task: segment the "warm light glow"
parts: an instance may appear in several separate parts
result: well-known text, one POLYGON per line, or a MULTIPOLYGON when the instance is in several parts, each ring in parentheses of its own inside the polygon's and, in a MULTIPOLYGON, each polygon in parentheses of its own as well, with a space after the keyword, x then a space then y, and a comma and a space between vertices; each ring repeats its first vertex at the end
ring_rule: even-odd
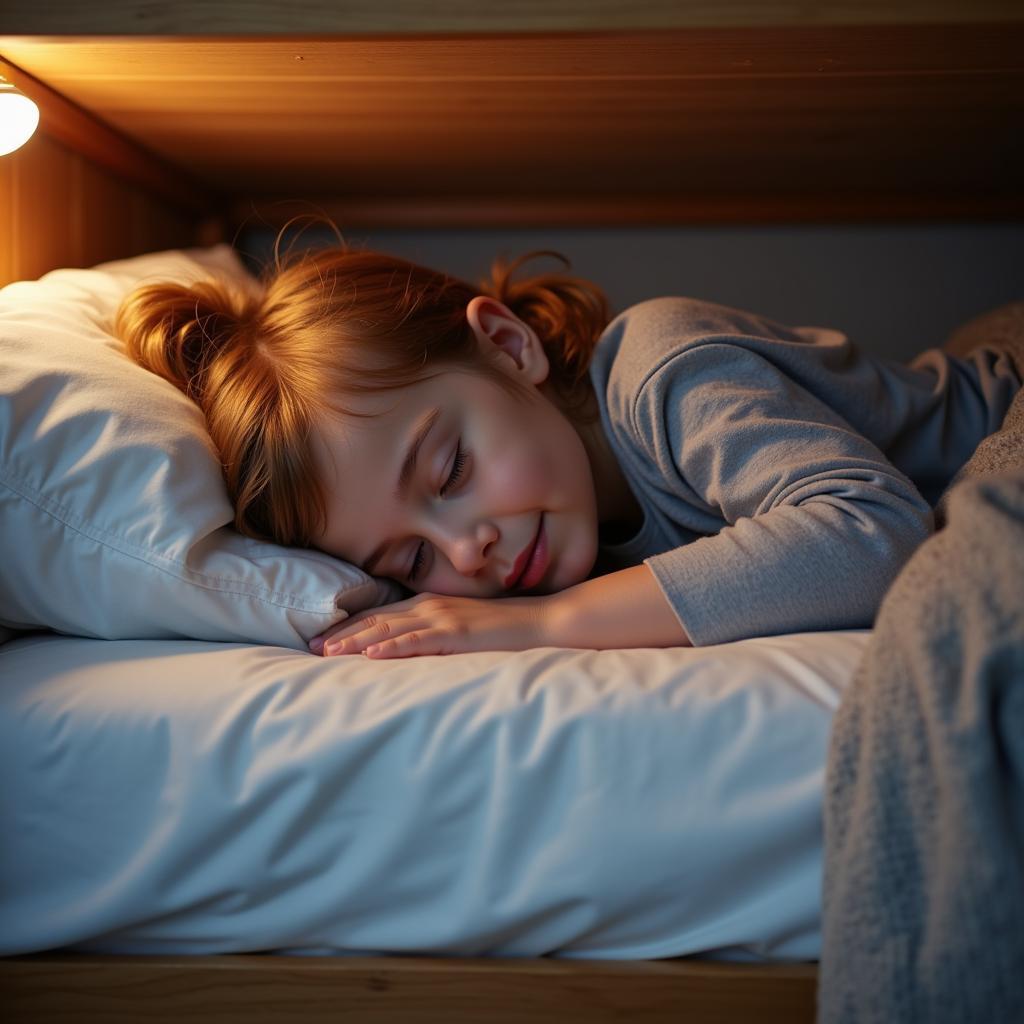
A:
POLYGON ((0 75, 0 156, 10 153, 22 146, 34 133, 39 121, 39 111, 37 105, 0 75))

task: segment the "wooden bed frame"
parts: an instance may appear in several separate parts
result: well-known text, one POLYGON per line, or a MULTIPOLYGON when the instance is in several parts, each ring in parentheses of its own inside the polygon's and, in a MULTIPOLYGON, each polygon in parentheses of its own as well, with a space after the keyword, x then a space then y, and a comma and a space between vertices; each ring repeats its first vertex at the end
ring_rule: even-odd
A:
MULTIPOLYGON (((801 23, 793 5, 685 0, 607 0, 489 5, 470 0, 438 0, 430 7, 394 0, 373 5, 266 0, 184 0, 164 5, 132 0, 83 5, 76 0, 7 0, 0 31, 0 73, 40 105, 41 127, 29 144, 0 163, 0 266, 0 284, 155 250, 230 241, 251 218, 276 228, 297 212, 320 211, 348 228, 898 220, 1021 219, 1024 211, 1024 10, 1016 0, 899 0, 861 5, 825 0, 801 23), (473 142, 500 115, 514 159, 490 163, 473 142), (416 193, 410 193, 403 153, 417 153, 416 193), (266 146, 280 132, 288 145, 266 146)), ((98 956, 54 951, 0 959, 0 1020, 23 1021, 371 1021, 803 1022, 815 1019, 816 965, 739 965, 688 958, 636 961, 406 957, 98 956)))
POLYGON ((721 1024, 809 1024, 815 1020, 816 970, 814 964, 730 964, 682 958, 646 961, 397 957, 289 957, 250 955, 130 957, 48 953, 0 960, 0 1017, 9 1024, 68 1021, 84 1024, 117 1021, 210 1024, 267 1024, 284 1021, 419 1024, 423 1022, 511 1024, 524 1021, 566 1024, 717 1022, 721 1024))
POLYGON ((517 227, 1024 219, 1024 146, 1019 115, 1024 99, 1024 15, 1018 0, 821 0, 813 6, 721 0, 557 0, 489 5, 467 0, 345 2, 254 0, 108 0, 96 6, 73 0, 5 0, 0 28, 0 74, 37 102, 41 126, 28 145, 0 161, 0 255, 0 283, 38 277, 54 267, 86 266, 160 249, 231 241, 246 224, 276 228, 296 214, 327 214, 347 232, 386 227, 517 227))

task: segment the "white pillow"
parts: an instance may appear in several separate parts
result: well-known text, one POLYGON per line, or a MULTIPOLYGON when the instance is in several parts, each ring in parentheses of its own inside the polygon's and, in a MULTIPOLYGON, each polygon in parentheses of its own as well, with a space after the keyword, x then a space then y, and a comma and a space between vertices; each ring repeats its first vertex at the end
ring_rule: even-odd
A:
POLYGON ((318 551, 286 548, 246 538, 232 528, 233 514, 214 447, 199 408, 173 385, 133 363, 111 329, 121 298, 143 280, 193 281, 212 272, 250 276, 231 246, 221 243, 210 248, 164 251, 106 263, 90 269, 56 269, 36 281, 14 282, 0 290, 0 628, 44 628, 75 635, 113 639, 186 637, 203 640, 252 642, 304 649, 308 638, 355 611, 400 599, 404 592, 395 582, 371 577, 355 567, 318 551))

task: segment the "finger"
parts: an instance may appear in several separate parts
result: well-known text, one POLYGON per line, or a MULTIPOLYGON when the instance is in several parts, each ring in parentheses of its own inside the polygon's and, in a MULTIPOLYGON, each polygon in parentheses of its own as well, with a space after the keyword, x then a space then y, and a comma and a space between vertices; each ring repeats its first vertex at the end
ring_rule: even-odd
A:
POLYGON ((335 635, 325 640, 324 651, 325 656, 344 654, 360 653, 367 645, 387 635, 377 623, 370 626, 358 628, 335 635))
POLYGON ((422 632, 412 631, 401 635, 370 644, 363 651, 366 656, 378 659, 398 658, 440 653, 438 638, 432 639, 422 632))
POLYGON ((408 598, 351 615, 308 640, 309 649, 319 652, 330 638, 350 635, 379 620, 381 616, 407 611, 420 605, 425 595, 421 593, 408 598))
POLYGON ((378 619, 375 621, 364 623, 364 627, 346 635, 335 636, 325 641, 324 652, 325 656, 361 653, 369 646, 401 635, 418 626, 423 626, 422 621, 417 619, 378 619))
POLYGON ((363 627, 364 623, 358 618, 350 616, 309 639, 308 648, 316 653, 320 653, 327 642, 333 638, 344 635, 363 627))
POLYGON ((325 645, 342 634, 343 630, 351 631, 352 627, 346 622, 344 626, 336 626, 321 633, 317 633, 315 637, 310 637, 306 644, 314 654, 326 654, 325 645))
MULTIPOLYGON (((321 646, 325 654, 332 653, 328 648, 337 647, 341 641, 346 640, 364 633, 371 633, 375 630, 379 630, 382 624, 389 621, 379 614, 367 612, 339 623, 320 635, 321 646)), ((387 635, 386 631, 382 632, 382 636, 387 635)))

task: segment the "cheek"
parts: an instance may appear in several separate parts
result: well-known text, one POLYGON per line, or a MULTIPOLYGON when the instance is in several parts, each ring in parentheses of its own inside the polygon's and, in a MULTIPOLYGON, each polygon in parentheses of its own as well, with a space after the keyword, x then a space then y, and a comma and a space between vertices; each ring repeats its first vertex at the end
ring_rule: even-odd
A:
POLYGON ((543 478, 551 501, 557 506, 577 514, 586 513, 594 501, 593 486, 588 459, 582 441, 571 426, 562 420, 550 433, 545 443, 539 446, 536 473, 543 478))
POLYGON ((551 483, 559 478, 548 454, 520 441, 506 441, 494 447, 494 453, 480 471, 481 497, 488 505, 492 513, 500 511, 516 511, 530 507, 550 497, 551 483))

